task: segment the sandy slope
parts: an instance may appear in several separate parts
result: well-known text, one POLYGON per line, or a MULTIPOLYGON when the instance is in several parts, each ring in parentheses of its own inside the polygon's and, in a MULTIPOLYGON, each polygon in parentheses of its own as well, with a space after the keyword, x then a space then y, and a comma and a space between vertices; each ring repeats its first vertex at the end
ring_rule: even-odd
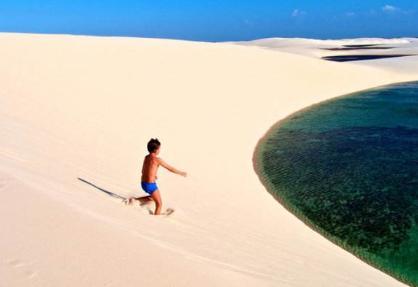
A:
POLYGON ((400 81, 418 80, 418 69, 412 68, 405 72, 345 63, 335 63, 304 56, 232 44, 217 44, 149 39, 87 37, 54 35, 0 34, 0 82, 0 225, 3 233, 0 239, 0 286, 321 286, 402 286, 397 281, 362 262, 312 231, 281 207, 264 189, 253 170, 251 158, 258 139, 278 120, 303 107, 328 98, 367 88, 400 81), (150 217, 146 208, 126 207, 117 199, 78 179, 83 179, 101 188, 122 196, 144 194, 139 190, 140 170, 146 142, 151 137, 159 137, 163 143, 161 156, 168 162, 187 171, 190 176, 185 179, 160 170, 159 183, 165 206, 175 208, 175 215, 163 218, 150 217))

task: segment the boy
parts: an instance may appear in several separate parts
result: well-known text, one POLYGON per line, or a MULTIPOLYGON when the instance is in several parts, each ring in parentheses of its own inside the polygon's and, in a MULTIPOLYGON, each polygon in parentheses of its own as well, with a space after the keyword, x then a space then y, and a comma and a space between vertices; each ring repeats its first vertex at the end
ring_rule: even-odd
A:
POLYGON ((158 156, 160 149, 161 144, 158 139, 152 139, 148 142, 147 147, 149 154, 145 156, 143 163, 142 169, 141 186, 144 191, 150 195, 148 196, 136 198, 130 198, 128 202, 130 205, 133 199, 139 200, 141 205, 145 204, 151 201, 155 201, 155 210, 154 215, 160 215, 161 211, 162 203, 160 193, 155 181, 157 178, 157 170, 160 165, 172 172, 180 175, 186 177, 187 173, 176 169, 166 163, 160 158, 158 156))

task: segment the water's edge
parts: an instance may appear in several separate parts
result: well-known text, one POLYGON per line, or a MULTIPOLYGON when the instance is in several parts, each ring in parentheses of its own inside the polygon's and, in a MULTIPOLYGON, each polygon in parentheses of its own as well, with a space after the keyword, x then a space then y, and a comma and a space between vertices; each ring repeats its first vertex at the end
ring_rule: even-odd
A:
POLYGON ((403 283, 413 286, 413 283, 404 278, 398 276, 390 270, 377 264, 370 259, 356 252, 356 250, 345 244, 318 226, 304 215, 295 207, 277 194, 274 188, 265 173, 262 161, 262 155, 264 151, 265 143, 272 133, 277 130, 281 126, 283 122, 292 117, 305 112, 307 110, 319 105, 322 105, 330 101, 333 101, 339 98, 351 97, 369 91, 379 89, 383 89, 392 85, 398 85, 412 83, 417 81, 406 81, 404 82, 399 82, 383 85, 362 90, 347 94, 341 95, 307 106, 302 109, 292 113, 272 125, 267 131, 258 141, 254 149, 252 160, 254 170, 262 184, 270 195, 295 217, 303 222, 307 226, 319 234, 327 240, 338 246, 374 268, 390 276, 403 283))

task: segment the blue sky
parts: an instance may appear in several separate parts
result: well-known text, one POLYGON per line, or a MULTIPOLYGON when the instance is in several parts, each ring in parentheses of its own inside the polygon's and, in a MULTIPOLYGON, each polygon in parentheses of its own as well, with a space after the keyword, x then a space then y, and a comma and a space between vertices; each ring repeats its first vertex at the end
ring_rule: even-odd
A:
POLYGON ((381 1, 377 0, 324 0, 320 1, 302 0, 289 1, 273 0, 239 0, 235 1, 221 0, 73 0, 0 0, 0 31, 7 32, 57 33, 70 34, 109 35, 168 38, 208 41, 220 41, 243 40, 272 37, 340 38, 359 37, 398 37, 403 36, 418 37, 418 0, 381 1))

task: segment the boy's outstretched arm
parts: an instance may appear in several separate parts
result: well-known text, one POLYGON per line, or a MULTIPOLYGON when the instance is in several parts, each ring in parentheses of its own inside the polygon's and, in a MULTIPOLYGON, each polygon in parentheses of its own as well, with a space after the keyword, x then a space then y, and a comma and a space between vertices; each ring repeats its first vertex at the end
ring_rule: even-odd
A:
POLYGON ((172 172, 179 175, 186 177, 187 175, 187 173, 183 171, 178 170, 175 168, 171 166, 165 162, 160 158, 158 158, 159 164, 171 172, 172 172))

